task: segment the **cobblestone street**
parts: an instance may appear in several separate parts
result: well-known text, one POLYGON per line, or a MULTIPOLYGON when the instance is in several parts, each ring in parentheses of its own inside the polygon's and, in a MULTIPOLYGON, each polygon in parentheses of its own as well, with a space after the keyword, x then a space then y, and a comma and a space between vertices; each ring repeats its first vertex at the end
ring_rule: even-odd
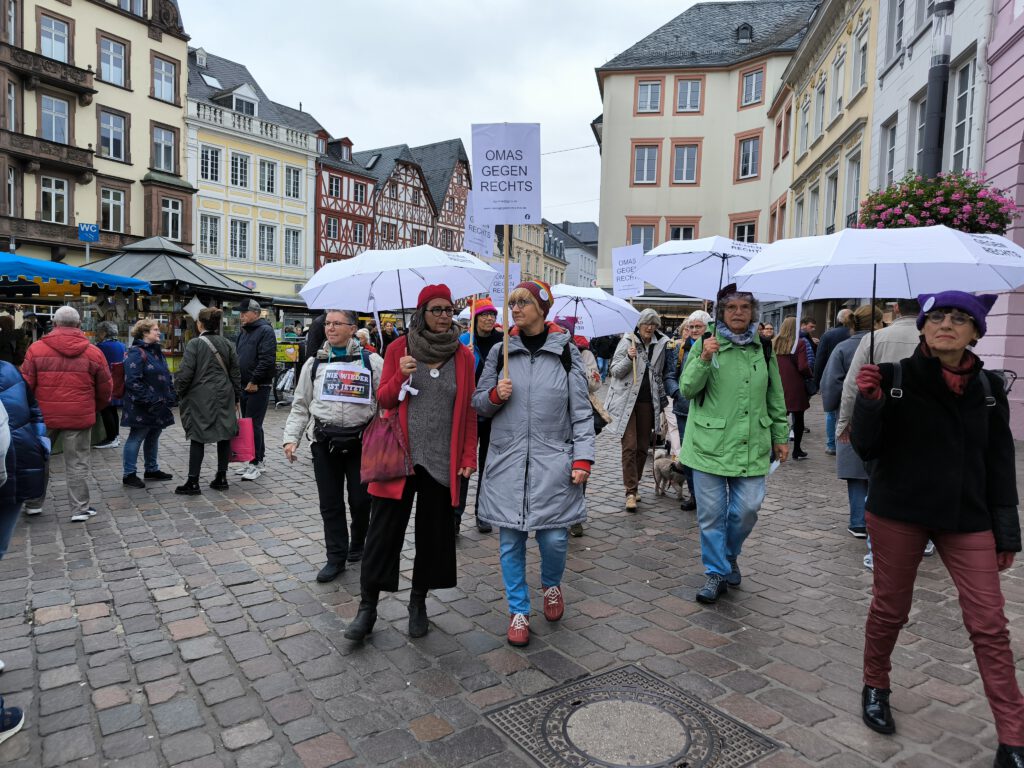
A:
MULTIPOLYGON (((60 458, 42 516, 21 519, 7 558, 0 563, 0 657, 7 664, 0 681, 4 702, 27 710, 25 729, 0 747, 0 763, 19 768, 188 766, 192 768, 279 766, 484 766, 500 768, 535 765, 483 716, 492 708, 589 674, 637 665, 773 739, 781 748, 756 764, 765 768, 990 766, 997 740, 951 581, 937 556, 923 561, 913 614, 895 655, 893 703, 899 732, 891 738, 873 734, 860 721, 861 647, 871 576, 861 563, 865 545, 847 534, 846 489, 823 450, 823 421, 818 400, 808 413, 807 462, 786 465, 771 478, 764 510, 741 560, 743 584, 710 609, 692 601, 703 580, 695 518, 672 497, 655 498, 649 466, 639 515, 624 514, 616 441, 608 434, 598 439, 599 459, 589 491, 589 520, 584 537, 570 540, 564 620, 549 625, 540 614, 536 546, 528 547, 534 610, 530 647, 515 650, 506 644, 507 615, 498 562, 497 533, 479 535, 468 514, 458 543, 459 587, 429 597, 431 632, 419 641, 406 637, 406 590, 381 601, 381 619, 366 646, 353 646, 341 636, 358 603, 358 569, 351 568, 331 585, 313 580, 324 560, 322 528, 306 445, 297 464, 287 466, 279 447, 286 408, 268 415, 268 472, 255 482, 235 481, 227 493, 211 491, 212 459, 208 452, 202 497, 174 496, 186 463, 187 445, 177 424, 161 440, 161 466, 176 479, 141 490, 122 490, 119 449, 92 451, 96 517, 84 524, 70 523, 60 458)), ((1024 635, 1024 570, 1018 565, 1002 579, 1018 658, 1024 635)))

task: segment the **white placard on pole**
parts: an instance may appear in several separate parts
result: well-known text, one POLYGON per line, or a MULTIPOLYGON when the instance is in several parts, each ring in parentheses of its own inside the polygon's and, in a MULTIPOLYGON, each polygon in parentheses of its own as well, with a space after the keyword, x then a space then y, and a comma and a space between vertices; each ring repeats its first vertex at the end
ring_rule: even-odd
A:
MULTIPOLYGON (((504 272, 503 269, 496 274, 491 286, 489 295, 493 303, 500 306, 505 306, 504 283, 504 272)), ((509 285, 514 288, 522 282, 521 273, 521 263, 509 262, 509 285)))
POLYGON ((612 249, 613 295, 622 298, 628 298, 644 294, 644 281, 638 276, 637 271, 640 261, 643 256, 643 247, 641 243, 612 249))
POLYGON ((494 123, 490 124, 473 124, 472 129, 472 155, 474 179, 473 187, 475 216, 478 220, 498 224, 541 224, 541 208, 540 123, 494 123))
POLYGON ((482 221, 477 217, 473 207, 474 196, 471 190, 467 196, 465 222, 465 228, 463 250, 476 254, 482 258, 486 259, 491 257, 493 253, 494 231, 493 224, 482 221))

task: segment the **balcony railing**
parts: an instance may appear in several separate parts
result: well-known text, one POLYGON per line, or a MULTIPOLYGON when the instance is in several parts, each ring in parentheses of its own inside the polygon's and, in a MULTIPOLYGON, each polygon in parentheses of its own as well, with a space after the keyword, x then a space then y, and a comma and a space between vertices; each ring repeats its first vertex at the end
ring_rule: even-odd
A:
POLYGON ((27 170, 32 173, 42 167, 54 168, 77 175, 80 183, 88 183, 92 181, 94 152, 90 149, 84 149, 71 145, 63 144, 24 134, 0 129, 0 152, 5 152, 24 161, 27 170))
MULTIPOLYGON (((5 249, 9 238, 13 237, 18 242, 22 241, 52 246, 57 260, 63 257, 57 250, 71 248, 78 250, 84 248, 83 243, 78 240, 78 231, 76 226, 5 216, 0 216, 0 242, 5 249)), ((125 246, 139 240, 137 236, 101 231, 99 241, 91 244, 93 250, 114 252, 120 250, 125 246)))
POLYGON ((78 94, 79 102, 83 107, 91 103, 93 94, 97 93, 94 87, 94 72, 90 69, 83 69, 49 58, 28 50, 0 42, 0 64, 5 65, 21 74, 24 80, 24 87, 28 90, 34 90, 39 84, 46 84, 78 94))
POLYGON ((857 223, 857 212, 852 212, 847 215, 846 220, 846 227, 849 228, 855 227, 857 223))
POLYGON ((300 149, 311 150, 315 148, 315 136, 225 108, 219 107, 201 102, 189 101, 189 117, 208 123, 228 128, 263 139, 272 141, 300 149))

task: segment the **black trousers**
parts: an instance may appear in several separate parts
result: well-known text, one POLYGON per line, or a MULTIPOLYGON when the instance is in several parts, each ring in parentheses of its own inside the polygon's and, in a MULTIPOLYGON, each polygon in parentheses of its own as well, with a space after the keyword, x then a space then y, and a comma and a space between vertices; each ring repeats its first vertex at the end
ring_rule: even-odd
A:
MULTIPOLYGON (((200 474, 205 453, 205 444, 195 441, 191 441, 189 456, 188 476, 198 478, 200 474)), ((227 470, 231 452, 230 445, 231 440, 224 440, 216 443, 217 449, 217 473, 225 473, 227 470)))
POLYGON ((423 467, 416 465, 414 474, 406 479, 404 493, 400 500, 372 497, 369 527, 366 537, 361 570, 361 589, 363 598, 374 597, 381 591, 398 591, 401 553, 414 498, 416 502, 415 549, 412 588, 418 591, 455 587, 457 582, 454 526, 450 490, 433 479, 423 467))
POLYGON ((104 442, 109 442, 115 439, 119 436, 119 420, 117 407, 113 405, 107 405, 100 413, 104 428, 105 435, 104 442))
MULTIPOLYGON (((478 457, 477 476, 478 482, 477 499, 479 499, 483 481, 483 475, 489 448, 492 423, 490 419, 478 419, 477 423, 478 431, 478 457)), ((456 514, 461 517, 465 510, 467 503, 470 480, 469 478, 462 478, 461 483, 459 507, 455 509, 456 514)))
POLYGON ((804 434, 804 411, 791 412, 794 449, 794 452, 800 452, 802 441, 804 434))
POLYGON ((360 478, 361 444, 348 451, 332 449, 329 442, 312 442, 313 467, 318 493, 320 510, 324 526, 327 561, 331 563, 344 563, 350 549, 363 550, 369 521, 371 498, 360 478), (350 538, 346 515, 345 493, 346 484, 352 521, 350 538))

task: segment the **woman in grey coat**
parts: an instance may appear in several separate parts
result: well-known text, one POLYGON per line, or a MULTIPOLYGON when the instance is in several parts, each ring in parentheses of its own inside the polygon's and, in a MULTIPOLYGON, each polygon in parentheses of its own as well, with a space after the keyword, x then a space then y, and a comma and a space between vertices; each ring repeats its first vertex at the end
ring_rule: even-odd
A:
POLYGON ((507 641, 514 646, 525 646, 529 641, 530 598, 526 580, 526 543, 530 531, 534 531, 540 550, 545 619, 556 622, 564 613, 564 601, 560 585, 565 566, 569 527, 586 519, 585 484, 595 457, 593 419, 584 364, 570 334, 544 320, 553 302, 550 287, 540 281, 526 281, 509 294, 508 303, 515 325, 509 336, 508 371, 498 370, 504 354, 501 344, 491 348, 472 403, 478 415, 492 419, 490 447, 476 516, 499 528, 502 571, 510 613, 507 641))
POLYGON ((642 475, 653 433, 661 435, 661 413, 667 402, 664 380, 668 337, 659 331, 661 320, 656 311, 649 308, 641 312, 635 332, 624 334, 617 347, 609 368, 609 389, 605 405, 613 420, 608 430, 620 438, 623 480, 626 494, 625 511, 636 513, 639 499, 639 481, 642 475))
MULTIPOLYGON (((842 396, 844 382, 861 339, 871 331, 872 322, 876 329, 881 327, 882 313, 878 308, 865 305, 854 311, 851 337, 839 343, 832 351, 821 379, 820 391, 822 398, 822 405, 825 411, 838 411, 842 396)), ((866 538, 865 505, 868 489, 868 474, 863 461, 856 453, 847 434, 837 440, 836 470, 838 478, 847 480, 849 505, 849 533, 858 538, 866 538)))
POLYGON ((216 308, 204 308, 199 313, 197 324, 200 336, 190 341, 185 349, 180 369, 175 376, 174 385, 179 399, 181 421, 187 438, 191 441, 187 482, 174 490, 176 494, 195 495, 201 493, 198 482, 207 443, 217 443, 217 472, 209 487, 218 490, 227 490, 226 474, 230 457, 230 441, 237 433, 237 405, 241 398, 240 370, 235 346, 219 335, 223 310, 216 308))

